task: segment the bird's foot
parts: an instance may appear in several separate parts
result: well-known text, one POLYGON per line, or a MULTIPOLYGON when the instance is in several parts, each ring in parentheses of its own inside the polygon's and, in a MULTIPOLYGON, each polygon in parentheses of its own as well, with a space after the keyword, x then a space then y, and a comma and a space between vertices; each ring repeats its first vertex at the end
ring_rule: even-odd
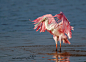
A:
POLYGON ((57 53, 57 48, 56 51, 57 53))
POLYGON ((61 48, 60 47, 59 52, 61 52, 61 48))

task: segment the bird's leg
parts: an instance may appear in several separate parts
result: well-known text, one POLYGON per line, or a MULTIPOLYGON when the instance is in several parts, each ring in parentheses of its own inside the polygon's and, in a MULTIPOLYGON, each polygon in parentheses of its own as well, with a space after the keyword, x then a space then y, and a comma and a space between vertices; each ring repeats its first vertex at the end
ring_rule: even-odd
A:
POLYGON ((61 52, 61 44, 60 42, 60 47, 59 52, 61 52))
POLYGON ((57 53, 58 45, 58 37, 56 35, 56 51, 57 53))
POLYGON ((61 52, 61 39, 62 41, 61 36, 59 36, 60 46, 59 52, 61 52))
POLYGON ((58 41, 58 37, 54 35, 53 36, 54 40, 55 40, 56 47, 56 51, 57 53, 58 41))
POLYGON ((56 43, 56 50, 57 52, 57 47, 58 47, 56 43))

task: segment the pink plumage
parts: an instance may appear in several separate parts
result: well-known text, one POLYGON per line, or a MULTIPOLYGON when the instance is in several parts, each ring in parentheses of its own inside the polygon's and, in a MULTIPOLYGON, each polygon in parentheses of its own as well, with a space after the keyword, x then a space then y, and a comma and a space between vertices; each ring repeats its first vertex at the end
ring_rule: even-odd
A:
MULTIPOLYGON (((33 21, 31 22, 34 22, 35 26, 34 25, 34 29, 36 29, 36 31, 40 30, 40 32, 45 32, 45 30, 46 30, 52 34, 53 36, 54 41, 55 40, 56 45, 57 45, 58 40, 60 43, 60 49, 61 47, 61 42, 63 39, 63 43, 67 43, 70 44, 69 40, 68 42, 68 37, 69 39, 72 38, 72 34, 71 30, 73 30, 73 28, 74 27, 70 26, 70 23, 66 17, 63 13, 64 12, 60 12, 60 14, 56 14, 55 16, 50 15, 52 14, 47 14, 40 17, 39 17, 33 21), (54 19, 57 18, 57 20, 54 19), (66 34, 66 35, 65 36, 65 34, 66 34)), ((57 50, 57 46, 56 46, 56 50, 57 50)))
MULTIPOLYGON (((44 15, 40 17, 39 17, 33 21, 31 21, 35 23, 34 24, 38 23, 45 17, 47 17, 49 20, 49 24, 52 23, 56 22, 54 18, 51 14, 47 14, 45 15, 44 15)), ((36 32, 37 31, 40 29, 40 32, 45 32, 46 29, 44 21, 43 23, 42 21, 39 25, 34 27, 35 30, 37 28, 36 32)))

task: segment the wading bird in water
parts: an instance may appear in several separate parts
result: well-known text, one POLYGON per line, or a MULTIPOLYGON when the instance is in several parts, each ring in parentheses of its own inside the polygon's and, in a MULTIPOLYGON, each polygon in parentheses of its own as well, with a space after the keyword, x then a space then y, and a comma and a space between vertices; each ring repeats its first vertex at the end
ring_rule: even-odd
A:
POLYGON ((60 12, 60 14, 56 14, 55 16, 50 15, 52 14, 47 14, 37 18, 38 19, 33 20, 32 23, 33 21, 35 25, 34 26, 34 30, 35 28, 37 32, 40 28, 40 32, 45 32, 45 30, 46 30, 53 35, 53 39, 55 40, 56 46, 56 52, 57 50, 57 44, 59 40, 60 44, 60 50, 59 50, 61 53, 61 44, 62 40, 64 44, 65 43, 71 44, 70 43, 68 40, 69 37, 69 40, 72 36, 71 37, 72 33, 71 30, 73 30, 73 28, 74 27, 70 26, 70 23, 66 17, 63 12, 60 12))

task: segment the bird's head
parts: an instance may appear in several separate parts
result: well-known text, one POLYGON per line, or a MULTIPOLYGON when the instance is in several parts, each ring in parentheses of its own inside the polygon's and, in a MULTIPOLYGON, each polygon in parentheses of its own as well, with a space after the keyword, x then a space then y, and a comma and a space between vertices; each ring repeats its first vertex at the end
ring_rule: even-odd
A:
POLYGON ((47 17, 43 17, 43 19, 41 21, 43 22, 48 19, 47 17))
POLYGON ((48 19, 47 17, 43 17, 43 19, 41 20, 36 24, 33 26, 37 26, 42 22, 43 22, 48 19))

